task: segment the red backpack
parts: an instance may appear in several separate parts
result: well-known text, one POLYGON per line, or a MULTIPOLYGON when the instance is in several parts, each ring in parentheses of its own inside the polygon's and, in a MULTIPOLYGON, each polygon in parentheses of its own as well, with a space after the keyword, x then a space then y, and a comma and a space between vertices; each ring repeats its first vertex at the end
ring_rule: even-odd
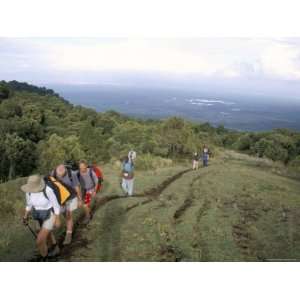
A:
POLYGON ((96 175, 98 179, 98 183, 96 188, 96 192, 99 192, 100 191, 102 186, 102 182, 104 181, 103 174, 100 168, 100 167, 93 165, 94 166, 90 166, 90 167, 94 172, 96 175))

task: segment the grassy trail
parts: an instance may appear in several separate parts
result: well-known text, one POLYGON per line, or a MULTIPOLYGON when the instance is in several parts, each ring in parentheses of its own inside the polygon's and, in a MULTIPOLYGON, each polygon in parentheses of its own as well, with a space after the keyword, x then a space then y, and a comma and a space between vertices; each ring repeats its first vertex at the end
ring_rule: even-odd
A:
POLYGON ((243 162, 218 160, 209 167, 196 171, 182 170, 167 178, 160 184, 154 184, 152 180, 144 175, 140 183, 155 186, 143 192, 139 192, 132 198, 113 196, 99 200, 94 218, 90 225, 80 229, 73 245, 58 259, 78 261, 241 261, 299 260, 300 204, 300 190, 298 182, 272 173, 268 170, 243 162))
MULTIPOLYGON (((208 168, 201 168, 195 171, 188 169, 189 165, 184 164, 150 171, 137 171, 135 182, 135 196, 130 198, 123 196, 119 183, 118 170, 110 166, 104 166, 105 187, 94 203, 93 209, 94 217, 88 226, 81 225, 82 211, 78 210, 75 216, 74 240, 70 246, 62 248, 61 255, 53 261, 271 261, 300 260, 300 188, 299 181, 277 174, 271 165, 246 157, 236 159, 228 156, 214 159, 208 168)), ((8 228, 5 235, 0 238, 0 256, 2 261, 38 261, 33 240, 29 233, 19 223, 15 216, 2 224, 8 228)), ((15 190, 25 179, 21 179, 0 187, 0 191, 10 189, 15 190)), ((64 236, 64 228, 54 232, 61 244, 64 236)), ((12 201, 21 196, 19 192, 11 193, 12 201)), ((20 209, 23 205, 21 200, 16 207, 20 209)))

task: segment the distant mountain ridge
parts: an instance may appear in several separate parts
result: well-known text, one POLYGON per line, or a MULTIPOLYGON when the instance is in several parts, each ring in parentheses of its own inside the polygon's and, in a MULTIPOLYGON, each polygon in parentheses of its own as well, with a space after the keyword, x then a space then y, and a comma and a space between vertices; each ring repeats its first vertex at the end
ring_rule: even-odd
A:
POLYGON ((199 90, 191 89, 182 89, 171 86, 170 88, 154 87, 110 85, 100 85, 53 85, 52 87, 73 104, 82 105, 92 108, 100 112, 104 112, 108 110, 115 110, 124 114, 137 117, 159 119, 177 115, 178 116, 196 122, 208 122, 215 126, 223 125, 227 128, 244 131, 258 131, 271 130, 277 128, 287 128, 295 130, 300 130, 300 100, 298 105, 294 98, 294 101, 277 96, 269 97, 265 95, 252 95, 249 90, 249 94, 239 94, 234 91, 223 93, 218 90, 209 91, 201 88, 199 90), (199 101, 203 99, 210 102, 199 101))

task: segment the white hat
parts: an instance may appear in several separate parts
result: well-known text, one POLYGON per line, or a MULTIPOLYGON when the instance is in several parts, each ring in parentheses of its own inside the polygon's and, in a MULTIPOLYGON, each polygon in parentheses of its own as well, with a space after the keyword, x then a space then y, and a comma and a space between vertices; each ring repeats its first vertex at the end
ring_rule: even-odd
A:
POLYGON ((39 175, 33 175, 28 177, 27 184, 21 186, 21 190, 26 193, 35 193, 42 192, 46 185, 44 179, 39 175))

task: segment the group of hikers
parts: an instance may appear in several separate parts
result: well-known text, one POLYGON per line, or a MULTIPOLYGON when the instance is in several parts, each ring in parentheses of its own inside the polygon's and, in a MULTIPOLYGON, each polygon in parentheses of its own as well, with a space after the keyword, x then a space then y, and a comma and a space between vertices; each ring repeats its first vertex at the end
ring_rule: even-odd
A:
MULTIPOLYGON (((63 245, 69 245, 72 241, 73 227, 74 223, 73 218, 73 214, 75 210, 82 207, 85 215, 82 224, 88 224, 91 219, 91 204, 92 200, 101 189, 104 180, 102 170, 95 164, 89 165, 86 160, 80 160, 77 166, 75 162, 70 163, 60 164, 46 176, 36 175, 29 176, 26 184, 20 187, 25 194, 26 202, 25 212, 23 218, 24 225, 27 226, 36 238, 36 244, 42 259, 49 257, 55 257, 61 252, 52 230, 61 226, 61 215, 64 215, 66 220, 66 232, 63 245), (30 214, 34 220, 36 220, 39 226, 38 233, 29 226, 29 218, 30 214)), ((127 156, 123 159, 122 168, 122 180, 121 185, 126 196, 133 196, 134 168, 134 160, 136 157, 136 151, 130 151, 127 156)))
POLYGON ((202 159, 203 165, 203 167, 207 167, 208 166, 208 162, 211 154, 211 152, 207 146, 205 145, 204 144, 202 151, 198 152, 194 152, 192 160, 192 168, 193 170, 197 170, 199 167, 199 163, 202 159))
MULTIPOLYGON (((95 164, 89 165, 85 159, 78 162, 67 162, 59 165, 46 176, 36 175, 29 176, 26 184, 21 186, 21 190, 25 193, 26 203, 25 212, 23 218, 23 222, 36 237, 36 245, 43 260, 49 257, 55 257, 60 253, 60 249, 53 233, 53 229, 61 227, 61 215, 65 215, 66 225, 66 232, 63 245, 68 245, 72 242, 73 226, 74 226, 73 215, 74 211, 79 208, 83 208, 84 214, 83 224, 87 225, 91 219, 91 204, 97 193, 101 191, 104 179, 103 174, 99 166, 95 164), (39 224, 39 229, 37 234, 29 225, 29 215, 39 224)), ((136 158, 136 152, 132 150, 122 159, 121 182, 121 188, 123 189, 125 196, 132 196, 134 188, 134 161, 136 158)), ((199 161, 202 160, 204 168, 208 166, 209 157, 211 153, 208 147, 205 144, 201 154, 194 153, 193 158, 192 169, 195 170, 199 168, 199 161)))

